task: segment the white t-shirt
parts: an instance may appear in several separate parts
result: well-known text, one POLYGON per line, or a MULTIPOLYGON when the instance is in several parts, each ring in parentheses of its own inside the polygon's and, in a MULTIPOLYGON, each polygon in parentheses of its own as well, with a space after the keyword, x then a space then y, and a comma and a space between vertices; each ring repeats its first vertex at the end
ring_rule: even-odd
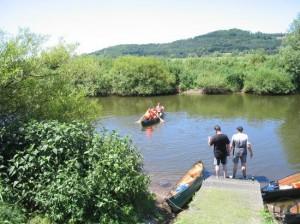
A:
POLYGON ((247 146, 250 145, 249 138, 248 140, 248 136, 247 134, 238 132, 239 133, 234 134, 232 137, 231 141, 231 145, 236 149, 243 149, 244 153, 247 153, 247 146))

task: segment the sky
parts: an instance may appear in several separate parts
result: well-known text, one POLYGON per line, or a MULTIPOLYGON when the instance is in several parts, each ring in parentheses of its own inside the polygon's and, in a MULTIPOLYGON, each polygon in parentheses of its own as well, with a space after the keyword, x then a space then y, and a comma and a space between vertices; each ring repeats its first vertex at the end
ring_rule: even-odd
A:
POLYGON ((62 38, 69 43, 79 43, 78 53, 87 53, 111 46, 122 44, 166 43, 181 39, 190 38, 220 29, 226 29, 237 28, 253 32, 278 33, 287 32, 290 25, 300 12, 300 0, 200 0, 95 0, 0 0, 0 29, 13 35, 17 33, 19 28, 28 28, 33 32, 50 36, 49 43, 55 43, 62 38))

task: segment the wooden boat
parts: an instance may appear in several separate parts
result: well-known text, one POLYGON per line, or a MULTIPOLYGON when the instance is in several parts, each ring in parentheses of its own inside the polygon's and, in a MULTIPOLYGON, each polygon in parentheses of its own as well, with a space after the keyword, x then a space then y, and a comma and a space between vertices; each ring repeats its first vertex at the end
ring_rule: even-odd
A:
POLYGON ((291 175, 279 180, 274 182, 270 182, 269 185, 266 186, 261 189, 263 200, 267 202, 280 199, 292 199, 298 197, 300 197, 300 173, 296 173, 292 175, 291 175))
MULTIPOLYGON (((146 120, 142 120, 141 123, 142 126, 149 126, 160 122, 160 119, 158 118, 154 118, 156 119, 146 120)), ((164 117, 164 113, 163 112, 160 114, 160 118, 163 118, 164 117)))
POLYGON ((166 200, 173 212, 177 212, 181 211, 186 204, 190 201, 196 191, 201 187, 204 177, 204 166, 202 162, 203 161, 197 161, 193 166, 180 180, 176 185, 175 190, 171 191, 169 195, 170 195, 166 200))

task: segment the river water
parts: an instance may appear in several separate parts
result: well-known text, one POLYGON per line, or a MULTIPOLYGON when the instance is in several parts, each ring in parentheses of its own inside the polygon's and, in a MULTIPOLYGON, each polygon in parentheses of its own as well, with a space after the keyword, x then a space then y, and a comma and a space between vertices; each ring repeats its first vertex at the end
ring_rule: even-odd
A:
MULTIPOLYGON (((254 176, 260 180, 272 180, 280 178, 300 170, 300 95, 284 96, 262 96, 233 94, 235 95, 183 95, 152 97, 105 97, 96 99, 102 106, 102 116, 95 125, 99 131, 103 127, 109 130, 117 130, 121 136, 130 136, 144 158, 144 169, 151 179, 151 190, 157 193, 166 194, 176 182, 192 165, 196 160, 202 160, 207 171, 213 173, 213 151, 207 144, 207 138, 214 134, 213 127, 217 124, 221 126, 223 132, 230 138, 236 131, 236 126, 243 126, 253 146, 254 157, 247 160, 249 176, 254 176), (134 122, 140 118, 148 107, 153 106, 158 102, 165 106, 166 110, 165 122, 146 128, 134 122)), ((232 173, 232 163, 230 158, 228 165, 230 176, 232 173)), ((242 176, 239 169, 238 175, 242 176)))

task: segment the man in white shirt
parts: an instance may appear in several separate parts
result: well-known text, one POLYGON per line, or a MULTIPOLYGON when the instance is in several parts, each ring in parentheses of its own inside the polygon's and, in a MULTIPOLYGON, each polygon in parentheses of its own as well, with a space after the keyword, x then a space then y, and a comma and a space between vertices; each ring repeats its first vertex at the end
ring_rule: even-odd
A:
POLYGON ((252 147, 248 139, 248 135, 244 133, 243 132, 243 127, 240 126, 236 128, 238 132, 232 136, 231 143, 231 147, 230 147, 233 152, 233 164, 234 162, 233 171, 233 178, 235 178, 238 167, 239 160, 241 160, 241 167, 242 173, 244 178, 246 178, 246 168, 247 150, 248 150, 250 154, 250 159, 251 157, 252 159, 253 155, 252 147))

